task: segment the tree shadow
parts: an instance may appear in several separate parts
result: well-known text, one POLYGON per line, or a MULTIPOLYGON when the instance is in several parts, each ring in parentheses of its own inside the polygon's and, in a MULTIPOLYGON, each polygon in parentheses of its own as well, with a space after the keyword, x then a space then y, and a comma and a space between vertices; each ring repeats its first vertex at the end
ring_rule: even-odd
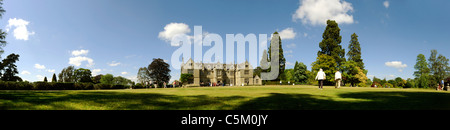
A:
POLYGON ((212 97, 204 95, 186 96, 182 96, 148 93, 137 93, 115 92, 78 92, 72 93, 64 91, 21 91, 12 93, 4 92, 0 92, 0 110, 17 109, 41 109, 64 110, 93 109, 129 110, 192 110, 215 109, 232 109, 233 106, 226 103, 227 102, 240 99, 245 97, 240 96, 218 97, 212 97), (45 106, 45 108, 41 108, 37 106, 45 106))
POLYGON ((337 98, 324 95, 300 94, 280 93, 269 93, 269 96, 254 98, 247 101, 250 97, 238 96, 233 96, 219 97, 204 95, 183 96, 151 93, 137 93, 106 91, 15 91, 11 92, 5 91, 0 91, 0 110, 4 110, 17 109, 21 110, 28 109, 34 110, 39 109, 62 110, 87 110, 96 109, 119 110, 442 110, 450 110, 450 93, 432 92, 358 92, 338 94, 339 100, 337 98))
POLYGON ((244 103, 237 107, 238 110, 270 110, 450 110, 450 93, 415 92, 356 92, 354 93, 349 93, 339 94, 338 96, 342 98, 353 99, 351 100, 337 101, 331 97, 306 94, 289 94, 271 93, 269 96, 257 98, 244 103))

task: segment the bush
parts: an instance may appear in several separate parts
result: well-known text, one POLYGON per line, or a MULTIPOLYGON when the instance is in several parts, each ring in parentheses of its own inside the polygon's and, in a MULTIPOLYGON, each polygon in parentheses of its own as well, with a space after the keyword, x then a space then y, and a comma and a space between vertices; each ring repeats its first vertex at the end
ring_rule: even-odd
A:
POLYGON ((28 82, 21 82, 5 81, 0 81, 0 90, 31 90, 33 87, 33 85, 28 82))
POLYGON ((0 90, 82 90, 103 89, 123 89, 131 87, 127 85, 117 85, 101 84, 85 83, 77 83, 57 82, 44 82, 40 81, 32 83, 28 82, 29 81, 22 82, 4 81, 0 81, 0 90))

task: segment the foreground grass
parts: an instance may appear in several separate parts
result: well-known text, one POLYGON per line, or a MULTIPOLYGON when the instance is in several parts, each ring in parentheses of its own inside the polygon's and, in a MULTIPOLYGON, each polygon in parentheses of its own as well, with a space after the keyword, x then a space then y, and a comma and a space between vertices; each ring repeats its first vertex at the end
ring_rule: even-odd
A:
POLYGON ((405 110, 409 109, 430 110, 441 109, 450 110, 450 93, 440 91, 420 89, 373 88, 353 88, 345 87, 338 89, 334 89, 334 87, 325 87, 324 90, 320 90, 315 86, 252 86, 248 87, 211 87, 189 88, 154 89, 100 90, 80 90, 58 91, 0 91, 0 110, 109 110, 216 110, 302 110, 405 110))

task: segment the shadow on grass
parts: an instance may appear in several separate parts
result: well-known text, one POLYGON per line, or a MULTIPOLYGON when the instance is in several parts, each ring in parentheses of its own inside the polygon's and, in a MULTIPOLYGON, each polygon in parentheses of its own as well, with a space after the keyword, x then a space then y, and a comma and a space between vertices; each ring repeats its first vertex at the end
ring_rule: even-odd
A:
POLYGON ((305 94, 289 94, 271 93, 270 96, 257 98, 244 103, 235 109, 254 110, 443 110, 450 110, 450 93, 415 92, 357 92, 353 93, 338 94, 339 98, 357 99, 358 100, 338 101, 328 97, 305 94))
POLYGON ((79 92, 75 91, 15 91, 11 92, 5 91, 0 91, 0 110, 19 109, 47 109, 66 110, 89 109, 101 109, 124 110, 128 109, 143 110, 201 110, 206 109, 211 110, 229 110, 233 109, 240 110, 432 110, 441 109, 450 110, 450 93, 424 92, 358 92, 338 94, 337 96, 342 100, 322 95, 296 94, 270 93, 269 96, 254 98, 248 101, 244 100, 250 98, 241 96, 215 97, 204 95, 186 96, 145 93, 110 92, 86 91, 79 92))
POLYGON ((63 91, 22 91, 20 92, 15 92, 11 93, 5 92, 0 92, 0 110, 17 109, 47 109, 66 110, 89 109, 99 109, 122 110, 130 109, 139 110, 191 110, 214 109, 231 109, 233 107, 223 102, 226 102, 243 98, 240 96, 233 96, 217 98, 218 97, 210 97, 205 95, 185 96, 181 96, 147 93, 135 93, 113 92, 82 92, 70 93, 63 91))

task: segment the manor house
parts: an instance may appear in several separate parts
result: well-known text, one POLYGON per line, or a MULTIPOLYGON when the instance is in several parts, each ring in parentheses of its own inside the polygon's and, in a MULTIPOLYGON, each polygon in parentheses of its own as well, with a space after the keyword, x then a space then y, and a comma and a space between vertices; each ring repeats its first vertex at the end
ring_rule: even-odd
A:
POLYGON ((209 83, 224 84, 227 86, 256 85, 262 85, 262 81, 257 75, 253 78, 253 67, 246 61, 240 64, 223 64, 219 62, 217 63, 196 63, 190 58, 185 64, 183 59, 183 62, 181 65, 181 73, 184 74, 188 73, 193 75, 193 80, 188 84, 192 86, 209 85, 209 83))

